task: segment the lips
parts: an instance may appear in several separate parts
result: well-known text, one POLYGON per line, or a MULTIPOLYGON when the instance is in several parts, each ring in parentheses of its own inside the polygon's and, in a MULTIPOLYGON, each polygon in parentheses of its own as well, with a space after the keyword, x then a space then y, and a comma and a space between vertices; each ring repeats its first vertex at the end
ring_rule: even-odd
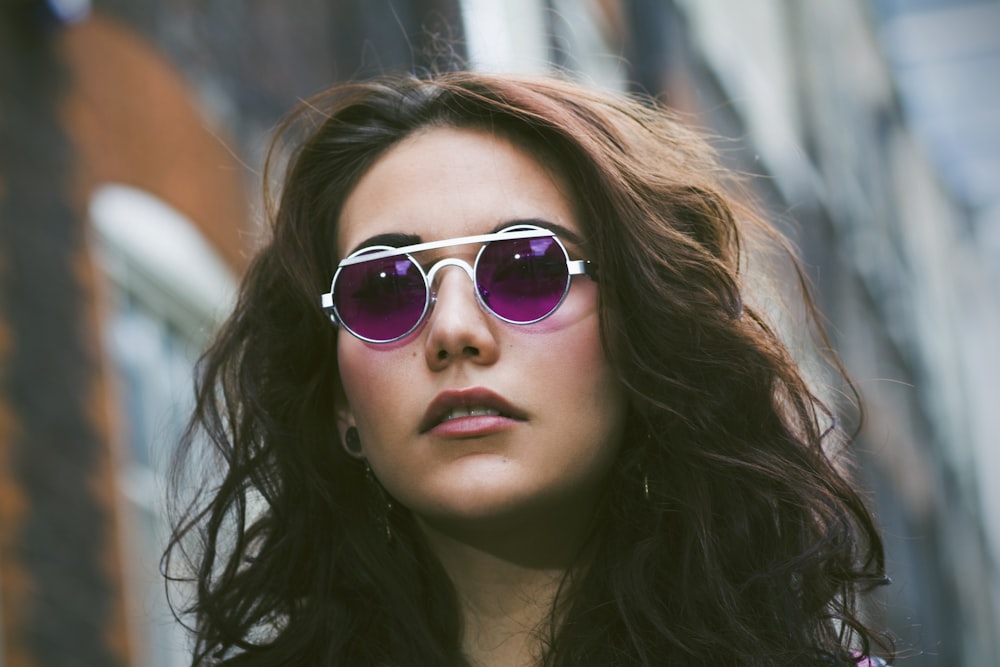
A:
POLYGON ((526 420, 525 414, 513 406, 501 396, 485 388, 469 388, 471 389, 446 391, 437 395, 428 407, 419 425, 419 432, 424 433, 443 423, 465 417, 474 417, 497 416, 520 421, 526 420))

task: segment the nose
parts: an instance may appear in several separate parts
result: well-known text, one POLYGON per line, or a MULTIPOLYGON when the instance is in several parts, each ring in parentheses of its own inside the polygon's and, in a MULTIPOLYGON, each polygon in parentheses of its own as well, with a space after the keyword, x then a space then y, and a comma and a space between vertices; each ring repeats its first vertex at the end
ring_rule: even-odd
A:
POLYGON ((458 360, 467 360, 477 364, 488 365, 496 360, 499 350, 495 329, 497 323, 480 305, 476 297, 474 285, 471 281, 471 268, 463 263, 449 264, 434 267, 430 276, 432 283, 436 282, 435 301, 427 323, 428 332, 425 344, 425 354, 429 368, 440 371, 458 360))

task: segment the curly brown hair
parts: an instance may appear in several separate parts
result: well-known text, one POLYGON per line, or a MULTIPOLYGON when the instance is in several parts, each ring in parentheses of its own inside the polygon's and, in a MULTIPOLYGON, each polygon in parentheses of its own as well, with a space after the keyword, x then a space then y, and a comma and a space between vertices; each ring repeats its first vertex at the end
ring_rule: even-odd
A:
MULTIPOLYGON (((189 468, 202 444, 215 454, 214 482, 183 507, 165 558, 165 571, 194 583, 194 665, 462 665, 461 620, 453 586, 402 506, 392 508, 393 541, 385 541, 362 467, 337 445, 333 419, 341 393, 335 349, 338 333, 317 303, 336 269, 336 226, 341 207, 359 178, 387 149, 418 129, 433 126, 490 129, 527 150, 570 182, 592 258, 599 268, 601 334, 606 353, 627 393, 629 415, 624 442, 602 499, 587 564, 565 580, 543 640, 543 665, 722 665, 853 664, 882 638, 861 619, 858 595, 885 580, 883 546, 871 514, 835 455, 849 443, 762 311, 749 304, 742 265, 749 238, 788 250, 779 234, 743 201, 706 140, 652 101, 596 92, 564 80, 464 73, 391 76, 339 86, 303 104, 280 128, 293 147, 273 220, 272 236, 248 269, 235 310, 199 364, 196 409, 178 458, 178 471, 189 468)), ((805 288, 806 309, 816 315, 805 288)), ((803 272, 790 260, 803 287, 803 272)))

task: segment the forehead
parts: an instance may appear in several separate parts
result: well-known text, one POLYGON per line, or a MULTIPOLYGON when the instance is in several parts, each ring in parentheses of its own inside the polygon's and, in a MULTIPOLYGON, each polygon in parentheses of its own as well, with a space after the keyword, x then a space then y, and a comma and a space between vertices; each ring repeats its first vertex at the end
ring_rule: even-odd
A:
POLYGON ((504 138, 482 130, 450 128, 434 128, 421 131, 404 139, 381 156, 361 178, 346 200, 338 222, 338 255, 342 257, 370 237, 388 234, 412 235, 428 241, 485 233, 509 221, 534 219, 551 222, 577 233, 581 231, 568 185, 559 175, 528 152, 504 138))

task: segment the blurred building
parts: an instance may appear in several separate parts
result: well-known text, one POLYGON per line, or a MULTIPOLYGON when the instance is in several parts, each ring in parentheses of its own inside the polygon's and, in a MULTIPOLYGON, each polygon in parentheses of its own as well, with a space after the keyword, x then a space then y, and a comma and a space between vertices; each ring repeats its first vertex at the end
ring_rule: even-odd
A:
POLYGON ((721 137, 720 148, 732 166, 752 174, 758 195, 802 249, 838 345, 869 404, 868 420, 858 445, 859 471, 886 530, 893 581, 871 613, 892 626, 907 657, 899 665, 999 665, 1000 489, 989 477, 1000 468, 992 434, 1000 431, 998 400, 1000 312, 1000 193, 996 71, 999 4, 993 0, 804 3, 793 0, 321 0, 230 2, 223 0, 9 0, 0 11, 0 666, 76 665, 184 665, 186 639, 166 606, 157 564, 166 530, 163 515, 164 474, 189 406, 191 365, 232 300, 238 277, 263 234, 259 172, 271 127, 296 101, 338 80, 434 62, 452 52, 479 68, 543 72, 556 66, 598 87, 654 93, 721 137))

